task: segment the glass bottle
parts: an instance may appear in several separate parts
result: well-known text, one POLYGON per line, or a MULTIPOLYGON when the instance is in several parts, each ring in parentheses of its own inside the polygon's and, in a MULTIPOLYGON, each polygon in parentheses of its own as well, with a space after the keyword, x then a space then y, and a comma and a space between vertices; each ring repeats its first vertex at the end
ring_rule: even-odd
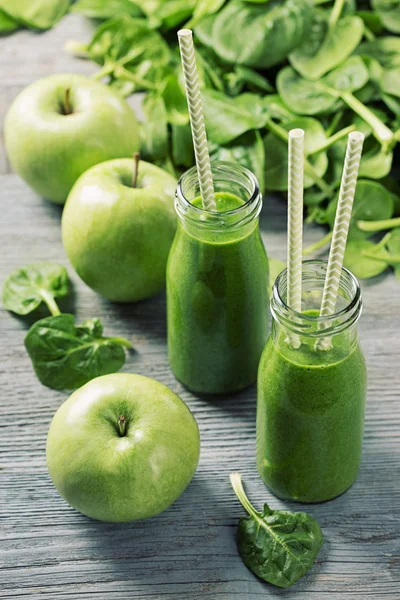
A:
POLYGON ((167 268, 167 312, 169 360, 175 376, 192 391, 200 393, 219 393, 236 392, 256 381, 258 364, 268 333, 268 261, 259 230, 258 219, 262 204, 262 198, 256 178, 248 169, 233 163, 215 161, 212 166, 218 211, 202 210, 199 185, 196 167, 183 174, 178 184, 175 203, 178 220, 177 232, 170 253, 167 268))
POLYGON ((366 391, 366 367, 364 357, 358 341, 357 324, 362 308, 360 288, 356 278, 346 269, 342 270, 336 313, 329 317, 320 317, 319 312, 327 265, 326 261, 310 260, 303 262, 302 285, 302 313, 297 313, 287 306, 287 270, 282 271, 275 282, 271 300, 272 330, 260 362, 258 377, 257 420, 257 467, 264 482, 277 496, 303 502, 318 502, 331 499, 347 490, 356 479, 361 459, 366 391), (317 340, 330 341, 329 350, 319 349, 317 340))

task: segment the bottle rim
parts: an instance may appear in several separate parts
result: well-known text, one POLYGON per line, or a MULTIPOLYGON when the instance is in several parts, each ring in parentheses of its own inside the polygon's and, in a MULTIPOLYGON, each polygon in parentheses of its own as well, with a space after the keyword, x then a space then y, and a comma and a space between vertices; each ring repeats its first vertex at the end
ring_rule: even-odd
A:
MULTIPOLYGON (((272 314, 275 319, 296 334, 318 338, 336 334, 341 332, 357 322, 362 312, 362 302, 360 285, 355 276, 346 268, 342 267, 339 291, 347 292, 350 297, 345 307, 328 316, 317 316, 301 313, 289 307, 283 297, 283 291, 287 283, 287 268, 283 269, 276 279, 273 287, 270 305, 272 314), (314 329, 317 323, 318 329, 314 329)), ((310 259, 302 262, 302 283, 305 275, 311 267, 318 268, 325 278, 328 261, 320 259, 310 259)), ((314 269, 313 274, 317 274, 314 269)), ((342 298, 347 298, 341 294, 342 298)))
POLYGON ((215 182, 233 182, 245 189, 248 199, 241 205, 234 209, 222 212, 207 210, 194 205, 188 197, 188 191, 195 188, 199 181, 196 165, 183 173, 178 182, 175 197, 175 206, 178 216, 182 219, 188 219, 197 225, 209 229, 218 228, 237 228, 258 216, 262 206, 262 197, 256 176, 247 168, 239 164, 227 161, 211 161, 211 167, 215 182))

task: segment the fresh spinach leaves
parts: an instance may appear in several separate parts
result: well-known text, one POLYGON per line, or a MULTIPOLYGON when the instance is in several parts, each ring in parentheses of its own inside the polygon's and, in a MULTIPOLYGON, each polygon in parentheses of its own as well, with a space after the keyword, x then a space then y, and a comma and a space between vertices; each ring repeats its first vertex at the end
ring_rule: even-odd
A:
POLYGON ((287 588, 291 586, 311 568, 323 543, 323 535, 319 524, 310 516, 302 512, 291 512, 283 510, 271 510, 266 503, 261 512, 256 511, 246 496, 239 473, 231 473, 230 478, 232 486, 239 500, 249 516, 240 518, 238 526, 237 537, 238 550, 243 561, 249 569, 259 577, 272 584, 281 588, 287 588))
POLYGON ((122 338, 109 338, 103 337, 103 327, 99 319, 90 319, 77 327, 74 323, 74 316, 70 314, 62 314, 55 316, 47 317, 36 322, 30 329, 25 339, 25 346, 31 359, 36 375, 42 384, 57 390, 78 388, 95 377, 118 371, 125 362, 125 353, 124 348, 130 348, 132 343, 122 338))
POLYGON ((41 303, 46 304, 51 314, 56 315, 60 313, 54 298, 66 296, 69 291, 69 284, 67 270, 61 265, 48 262, 40 262, 27 265, 12 272, 6 280, 3 287, 2 298, 4 307, 8 310, 20 315, 26 315, 38 308, 41 303))

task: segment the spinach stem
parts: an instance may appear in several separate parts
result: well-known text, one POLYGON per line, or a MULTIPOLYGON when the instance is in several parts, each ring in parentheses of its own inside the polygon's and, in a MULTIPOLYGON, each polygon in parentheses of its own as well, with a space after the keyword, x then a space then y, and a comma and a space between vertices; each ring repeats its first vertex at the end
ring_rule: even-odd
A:
POLYGON ((375 221, 357 221, 357 226, 361 231, 368 232, 376 232, 394 228, 396 227, 400 227, 400 217, 395 218, 375 221))
POLYGON ((46 304, 50 312, 53 316, 57 316, 61 314, 61 313, 57 304, 54 299, 54 298, 47 290, 41 289, 40 294, 43 300, 46 304))
POLYGON ((396 141, 392 132, 370 109, 361 102, 350 92, 343 91, 340 95, 343 101, 357 114, 367 123, 372 127, 374 137, 380 142, 384 151, 389 151, 391 147, 396 141))
POLYGON ((122 346, 128 349, 132 348, 132 343, 128 340, 126 338, 118 337, 108 337, 106 338, 100 338, 108 342, 113 342, 122 346))
POLYGON ((237 497, 242 505, 249 515, 256 519, 259 519, 260 515, 254 508, 250 502, 244 490, 242 482, 240 473, 230 473, 230 481, 234 491, 237 497))
POLYGON ((311 156, 325 150, 331 146, 336 142, 346 136, 351 132, 356 130, 356 125, 349 125, 336 133, 327 138, 321 145, 309 152, 307 156, 311 156))
POLYGON ((376 38, 376 37, 372 31, 367 27, 365 23, 364 24, 364 37, 365 37, 367 41, 371 42, 375 40, 376 38))
POLYGON ((343 115, 343 110, 340 110, 335 113, 329 126, 327 127, 326 132, 327 137, 330 137, 335 131, 343 115))
POLYGON ((391 264, 400 264, 400 255, 392 255, 388 253, 384 255, 378 255, 371 251, 371 253, 365 250, 361 252, 362 256, 376 260, 381 262, 385 262, 391 264))
POLYGON ((332 30, 336 25, 341 15, 344 6, 345 0, 335 0, 335 1, 334 5, 330 14, 328 26, 328 33, 332 31, 332 30))
POLYGON ((331 231, 328 233, 322 238, 316 242, 303 249, 303 256, 307 256, 311 254, 315 251, 320 249, 329 244, 332 238, 333 232, 331 231))
POLYGON ((134 83, 139 86, 146 89, 158 90, 159 86, 147 80, 135 75, 121 65, 118 65, 114 70, 114 74, 118 77, 134 83))
POLYGON ((115 61, 105 61, 104 66, 91 77, 96 80, 101 79, 106 76, 112 74, 117 67, 123 67, 123 66, 139 57, 145 51, 142 49, 138 49, 134 48, 133 50, 123 57, 115 61))
POLYGON ((375 252, 383 248, 387 243, 391 237, 392 235, 392 231, 389 231, 389 232, 385 234, 383 238, 376 244, 372 251, 375 252))

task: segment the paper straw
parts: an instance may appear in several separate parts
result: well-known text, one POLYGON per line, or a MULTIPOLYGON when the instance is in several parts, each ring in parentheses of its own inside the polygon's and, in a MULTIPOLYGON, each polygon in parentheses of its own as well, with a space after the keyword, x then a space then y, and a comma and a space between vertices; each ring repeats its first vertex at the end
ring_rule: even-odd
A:
POLYGON ((200 89, 195 57, 194 45, 192 35, 192 31, 188 29, 183 29, 178 31, 178 35, 186 92, 194 149, 196 163, 200 187, 200 192, 202 200, 202 205, 204 210, 216 210, 216 206, 209 152, 208 147, 200 89))
MULTIPOLYGON (((287 253, 288 257, 287 264, 287 284, 288 288, 287 295, 287 303, 290 308, 301 314, 302 272, 302 247, 303 225, 303 190, 304 168, 304 131, 301 129, 294 129, 289 132, 288 161, 288 238, 287 253)), ((288 337, 288 341, 292 347, 297 348, 301 345, 300 337, 294 334, 288 337)))
MULTIPOLYGON (((356 131, 349 134, 336 213, 324 287, 321 304, 320 316, 329 316, 335 313, 344 256, 350 223, 359 167, 364 139, 364 135, 360 132, 356 131)), ((331 347, 331 338, 321 338, 316 341, 315 348, 327 350, 331 347)), ((323 323, 320 328, 324 327, 323 323)))

